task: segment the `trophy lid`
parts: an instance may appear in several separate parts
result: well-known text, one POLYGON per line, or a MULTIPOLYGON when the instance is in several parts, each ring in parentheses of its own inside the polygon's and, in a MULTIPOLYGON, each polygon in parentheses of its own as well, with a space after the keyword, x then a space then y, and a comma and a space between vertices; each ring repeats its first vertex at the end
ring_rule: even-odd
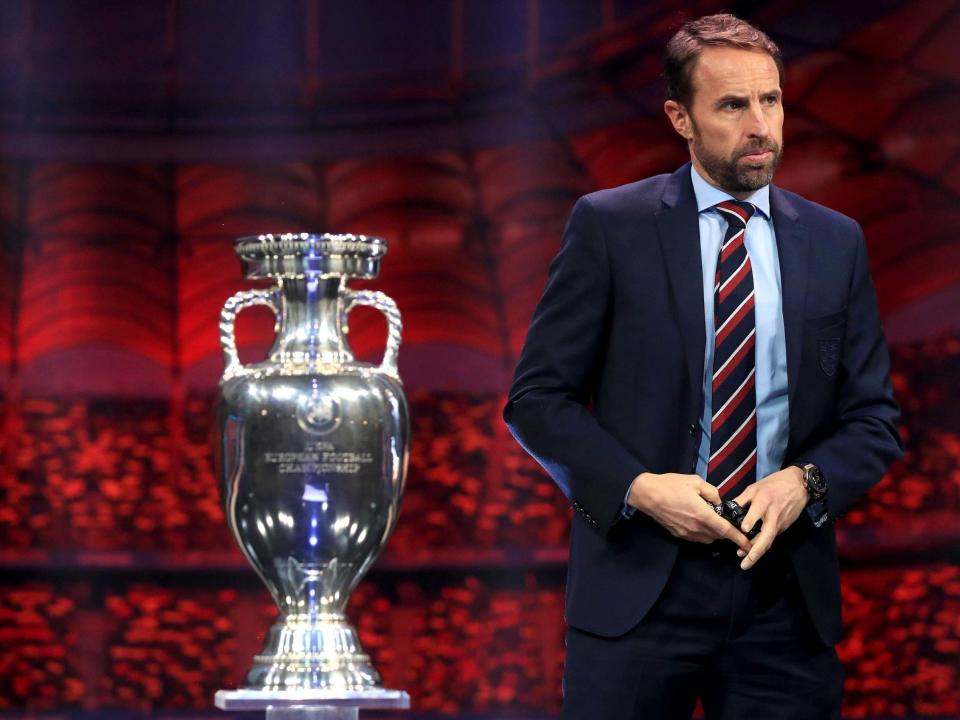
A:
POLYGON ((241 260, 245 276, 250 279, 268 277, 302 277, 310 275, 346 276, 369 279, 379 275, 380 261, 387 251, 387 242, 381 238, 362 235, 344 234, 287 233, 240 237, 234 241, 234 250, 241 260))

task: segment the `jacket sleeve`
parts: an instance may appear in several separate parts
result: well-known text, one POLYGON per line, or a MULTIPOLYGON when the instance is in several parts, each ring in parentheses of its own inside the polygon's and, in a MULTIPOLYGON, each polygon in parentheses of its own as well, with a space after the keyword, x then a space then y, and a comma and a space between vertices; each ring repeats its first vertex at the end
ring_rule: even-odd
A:
POLYGON ((838 428, 829 436, 803 453, 796 459, 816 464, 822 470, 828 486, 827 509, 830 519, 836 519, 883 477, 889 465, 903 455, 904 447, 898 429, 900 413, 894 397, 891 383, 889 354, 881 325, 875 292, 869 270, 866 247, 861 228, 857 225, 857 246, 854 269, 848 298, 846 333, 842 350, 839 384, 837 390, 838 428))
POLYGON ((563 236, 560 252, 551 263, 546 287, 534 313, 504 410, 504 418, 515 439, 541 464, 588 523, 604 534, 620 519, 626 493, 633 479, 646 468, 598 422, 588 408, 606 349, 612 306, 612 282, 608 250, 594 209, 586 196, 576 203, 563 236))

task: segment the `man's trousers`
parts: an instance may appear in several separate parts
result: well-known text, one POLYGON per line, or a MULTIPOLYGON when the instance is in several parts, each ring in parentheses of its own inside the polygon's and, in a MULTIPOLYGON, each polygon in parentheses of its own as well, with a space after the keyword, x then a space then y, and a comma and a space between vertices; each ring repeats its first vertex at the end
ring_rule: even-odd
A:
POLYGON ((750 571, 741 571, 734 544, 722 540, 710 545, 684 543, 664 591, 643 620, 625 635, 607 639, 570 627, 567 637, 563 716, 566 720, 679 720, 691 717, 698 699, 702 702, 707 720, 815 720, 840 717, 843 673, 834 648, 822 644, 804 605, 789 557, 775 544, 750 571))

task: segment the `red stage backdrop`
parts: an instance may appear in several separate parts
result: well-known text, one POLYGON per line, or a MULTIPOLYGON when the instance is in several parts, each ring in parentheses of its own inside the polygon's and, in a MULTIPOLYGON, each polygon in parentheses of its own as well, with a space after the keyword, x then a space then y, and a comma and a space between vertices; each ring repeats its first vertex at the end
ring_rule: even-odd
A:
MULTIPOLYGON (((0 10, 0 55, 18 68, 0 79, 15 101, 0 113, 0 709, 117 710, 211 709, 213 692, 238 684, 275 613, 266 592, 228 537, 210 457, 211 409, 221 366, 216 319, 226 297, 245 286, 230 241, 239 235, 305 230, 383 235, 390 243, 381 278, 369 284, 396 298, 405 320, 400 369, 411 401, 413 445, 407 493, 396 534, 349 606, 364 642, 387 683, 408 690, 418 712, 558 712, 563 661, 563 585, 569 510, 558 489, 515 444, 498 416, 535 302, 577 196, 677 167, 686 151, 655 109, 658 52, 678 17, 666 3, 506 4, 497 12, 525 28, 519 41, 493 34, 481 2, 424 2, 451 29, 436 96, 429 50, 398 49, 407 83, 399 87, 382 66, 344 70, 347 80, 333 84, 321 52, 325 11, 341 23, 359 22, 350 10, 312 1, 278 3, 264 33, 304 32, 306 50, 274 56, 275 68, 201 32, 227 20, 218 4, 12 2, 0 10), (97 116, 98 132, 84 136, 85 87, 118 114, 97 116), (89 48, 56 24, 90 26, 97 6, 99 34, 89 48), (262 91, 275 106, 238 116, 262 91), (352 98, 359 131, 336 98, 352 98), (452 96, 475 104, 446 115, 452 96)), ((863 225, 892 355, 908 453, 880 485, 839 523, 847 637, 839 649, 847 671, 845 717, 949 717, 960 713, 960 5, 955 0, 878 4, 868 11, 806 3, 767 3, 752 15, 784 47, 788 60, 785 159, 777 183, 855 217, 863 225)), ((386 328, 372 310, 352 314, 350 340, 358 357, 379 358, 386 328)), ((245 359, 264 354, 272 338, 272 320, 263 310, 243 314, 238 330, 245 359)), ((240 19, 266 20, 255 2, 231 4, 240 19)))

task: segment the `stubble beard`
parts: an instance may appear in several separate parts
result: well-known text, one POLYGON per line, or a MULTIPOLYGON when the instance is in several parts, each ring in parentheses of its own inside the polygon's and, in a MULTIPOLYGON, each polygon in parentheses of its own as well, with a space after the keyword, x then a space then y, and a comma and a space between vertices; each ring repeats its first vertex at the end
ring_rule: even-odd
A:
POLYGON ((733 193, 753 192, 769 184, 772 180, 782 155, 782 144, 778 145, 771 139, 761 140, 736 150, 730 158, 719 156, 709 151, 703 143, 700 133, 695 130, 692 149, 694 154, 708 175, 723 189, 733 193), (767 162, 758 165, 740 161, 743 156, 761 151, 770 151, 773 155, 767 162))

